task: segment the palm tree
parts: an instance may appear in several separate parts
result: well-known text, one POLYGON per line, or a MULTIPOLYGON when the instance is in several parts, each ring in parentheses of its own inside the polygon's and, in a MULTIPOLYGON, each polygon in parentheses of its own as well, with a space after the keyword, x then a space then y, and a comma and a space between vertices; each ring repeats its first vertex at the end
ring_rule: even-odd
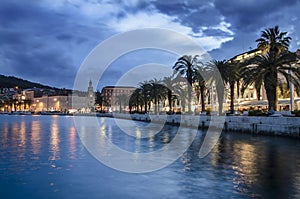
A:
POLYGON ((160 101, 164 99, 165 99, 166 93, 166 87, 164 87, 161 83, 161 81, 154 78, 154 79, 149 81, 150 83, 150 95, 152 100, 154 104, 155 109, 154 110, 156 115, 158 112, 158 106, 160 101))
POLYGON ((299 74, 299 70, 290 64, 296 61, 297 57, 295 53, 290 53, 288 50, 291 37, 286 36, 288 32, 280 32, 278 25, 273 28, 265 29, 262 33, 260 38, 256 40, 258 48, 262 50, 265 54, 256 57, 248 61, 245 66, 242 74, 245 82, 244 85, 248 85, 254 83, 257 90, 259 90, 263 82, 266 92, 268 101, 269 109, 273 109, 276 110, 277 108, 278 99, 277 98, 278 76, 280 73, 288 81, 289 77, 293 83, 297 85, 300 77, 299 74), (291 76, 288 72, 290 70, 295 74, 291 76))
POLYGON ((284 51, 287 51, 289 47, 289 42, 290 44, 291 37, 286 36, 287 34, 287 32, 280 32, 278 25, 273 28, 265 29, 262 33, 260 38, 255 41, 258 42, 258 48, 264 51, 265 52, 269 51, 271 53, 279 54, 284 51))
POLYGON ((143 82, 142 82, 139 84, 140 86, 142 96, 144 105, 144 110, 146 114, 148 111, 148 106, 150 109, 150 105, 149 103, 150 99, 151 85, 149 81, 145 81, 143 82))
POLYGON ((226 67, 226 73, 224 74, 225 82, 229 84, 230 90, 230 113, 233 114, 234 112, 234 88, 236 83, 238 82, 239 78, 239 67, 238 63, 234 62, 227 62, 226 67))
POLYGON ((188 83, 188 112, 191 113, 191 101, 192 89, 193 77, 193 73, 195 68, 199 63, 198 58, 199 56, 197 55, 193 56, 189 55, 185 55, 181 57, 177 60, 177 61, 173 67, 176 73, 181 73, 179 74, 184 75, 188 83))
POLYGON ((172 111, 172 94, 173 90, 172 89, 173 85, 173 81, 172 77, 164 77, 164 79, 162 81, 163 85, 166 87, 167 91, 167 96, 169 108, 169 111, 172 111))
POLYGON ((186 103, 187 97, 187 89, 184 87, 179 87, 176 91, 175 93, 177 94, 179 99, 180 99, 181 105, 181 112, 184 112, 185 110, 186 103))
POLYGON ((225 60, 220 61, 216 60, 212 60, 206 64, 206 68, 208 75, 213 82, 215 82, 216 87, 217 91, 217 95, 219 107, 219 115, 223 114, 222 113, 223 106, 224 96, 225 89, 224 89, 226 82, 226 77, 229 75, 226 73, 229 73, 227 65, 229 63, 225 60))
POLYGON ((117 95, 116 98, 115 103, 119 104, 119 111, 121 114, 122 110, 122 105, 123 105, 125 109, 126 105, 127 103, 128 105, 128 96, 124 94, 120 94, 122 95, 117 95))
POLYGON ((201 111, 204 112, 205 112, 205 94, 206 84, 207 72, 205 67, 203 66, 196 66, 194 72, 194 82, 196 82, 198 83, 197 88, 199 91, 197 93, 197 99, 199 102, 199 96, 201 99, 201 111))
POLYGON ((138 89, 135 89, 133 93, 131 95, 129 99, 129 107, 131 113, 132 111, 133 106, 138 113, 139 111, 139 107, 142 106, 143 103, 142 90, 141 88, 136 88, 138 89))
MULTIPOLYGON (((284 51, 287 51, 290 43, 291 37, 286 36, 288 32, 280 32, 279 28, 280 27, 276 26, 274 28, 264 29, 266 30, 262 31, 261 38, 260 38, 255 41, 259 43, 258 44, 257 47, 265 52, 276 53, 274 54, 279 54, 284 51)), ((254 83, 254 85, 258 95, 258 100, 260 100, 260 89, 262 85, 262 79, 264 78, 257 78, 257 79, 254 83)))
POLYGON ((252 84, 259 80, 262 80, 266 91, 268 102, 268 106, 269 110, 272 109, 276 110, 278 102, 277 92, 278 82, 279 81, 278 76, 280 74, 284 77, 288 84, 289 80, 298 87, 300 86, 300 72, 296 65, 290 64, 295 62, 297 58, 296 53, 284 52, 280 54, 269 52, 267 54, 258 56, 248 61, 246 65, 242 70, 241 74, 244 80, 244 87, 252 84), (293 75, 289 74, 288 70, 292 71, 293 75))
POLYGON ((167 77, 163 77, 165 78, 162 80, 163 85, 166 87, 167 99, 168 99, 169 111, 172 111, 172 106, 173 92, 177 87, 178 89, 178 78, 176 77, 174 78, 171 76, 167 77))
POLYGON ((254 82, 254 87, 256 91, 257 95, 257 100, 260 101, 261 97, 261 88, 263 84, 263 78, 257 78, 254 82))
POLYGON ((219 103, 219 114, 223 113, 222 112, 222 108, 224 96, 224 88, 226 84, 228 84, 230 89, 230 113, 233 114, 234 112, 234 90, 236 82, 238 85, 239 75, 239 66, 237 62, 231 61, 230 62, 225 60, 221 61, 213 60, 208 64, 208 66, 207 70, 209 70, 211 74, 212 78, 215 82, 216 83, 218 99, 219 103))
MULTIPOLYGON (((257 77, 253 82, 254 87, 257 95, 257 100, 260 101, 261 97, 261 89, 263 85, 263 78, 261 77, 257 77)), ((242 94, 243 95, 246 89, 249 85, 249 83, 247 82, 242 82, 241 92, 242 94)), ((243 81, 249 81, 249 78, 246 77, 243 81)), ((243 67, 241 65, 241 71, 243 67)), ((260 73, 259 75, 261 75, 260 73)), ((240 76, 242 76, 241 74, 240 76)))

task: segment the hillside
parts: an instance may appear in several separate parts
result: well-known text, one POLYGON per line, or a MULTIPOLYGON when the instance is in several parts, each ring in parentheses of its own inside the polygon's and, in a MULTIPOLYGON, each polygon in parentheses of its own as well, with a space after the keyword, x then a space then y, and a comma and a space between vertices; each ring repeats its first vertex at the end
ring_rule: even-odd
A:
POLYGON ((0 75, 0 88, 14 88, 16 86, 23 89, 32 88, 37 87, 35 88, 51 89, 58 90, 58 88, 54 88, 54 87, 47 86, 37 83, 32 82, 18 78, 12 76, 8 76, 0 75))

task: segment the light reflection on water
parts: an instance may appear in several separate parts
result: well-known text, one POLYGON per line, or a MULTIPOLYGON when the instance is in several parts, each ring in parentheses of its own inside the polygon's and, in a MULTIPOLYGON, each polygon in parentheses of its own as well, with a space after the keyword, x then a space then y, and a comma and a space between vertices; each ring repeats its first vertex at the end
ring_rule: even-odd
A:
MULTIPOLYGON (((204 137, 203 133, 199 132, 191 147, 175 162, 166 168, 156 172, 145 174, 127 174, 113 170, 101 164, 92 157, 83 146, 77 134, 71 117, 31 116, 8 116, 0 115, 0 193, 2 198, 87 198, 138 198, 252 198, 256 197, 267 198, 300 198, 300 141, 287 138, 264 137, 241 134, 223 134, 213 150, 207 157, 200 159, 198 153, 204 137)), ((160 133, 149 130, 149 139, 143 138, 139 128, 133 129, 135 137, 122 133, 111 119, 99 118, 99 129, 81 127, 84 136, 96 135, 97 139, 101 145, 107 145, 107 138, 122 149, 134 152, 137 158, 139 153, 154 151, 159 149, 175 137, 177 127, 165 126, 160 133)), ((182 139, 192 139, 187 130, 187 135, 182 139)))
POLYGON ((57 122, 58 118, 57 116, 54 116, 52 119, 50 134, 50 146, 49 150, 51 153, 51 157, 50 155, 49 160, 56 160, 60 159, 60 148, 59 144, 60 142, 59 127, 57 122))
POLYGON ((40 154, 41 148, 41 132, 42 128, 41 130, 41 125, 39 121, 32 121, 31 128, 31 141, 32 151, 34 155, 36 155, 40 154))
POLYGON ((70 158, 72 159, 76 159, 76 136, 77 136, 75 127, 70 127, 69 131, 70 131, 69 139, 70 141, 70 145, 69 149, 70 153, 70 158))

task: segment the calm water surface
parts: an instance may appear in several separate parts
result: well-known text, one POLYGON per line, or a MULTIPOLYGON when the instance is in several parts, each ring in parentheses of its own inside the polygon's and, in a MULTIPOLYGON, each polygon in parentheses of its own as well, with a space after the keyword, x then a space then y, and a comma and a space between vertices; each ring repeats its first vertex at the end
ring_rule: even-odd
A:
MULTIPOLYGON (((0 198, 11 198, 96 198, 300 198, 300 141, 287 138, 266 137, 229 133, 223 135, 211 153, 201 160, 198 156, 199 148, 204 135, 199 131, 195 140, 187 152, 171 165, 159 171, 143 174, 130 174, 117 171, 105 166, 91 156, 82 144, 76 131, 72 117, 38 116, 20 116, 0 115, 0 198)), ((170 141, 176 133, 177 127, 166 126, 161 133, 149 139, 143 139, 138 141, 132 137, 125 134, 116 126, 112 118, 98 118, 106 127, 104 133, 111 135, 112 142, 130 151, 147 152, 159 148, 170 141)))

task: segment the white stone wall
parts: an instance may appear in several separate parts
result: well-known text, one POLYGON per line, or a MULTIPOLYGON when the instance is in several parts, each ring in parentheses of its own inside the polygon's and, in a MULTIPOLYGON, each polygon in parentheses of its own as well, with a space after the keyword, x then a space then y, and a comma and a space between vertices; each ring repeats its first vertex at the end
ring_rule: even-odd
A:
POLYGON ((282 135, 287 136, 300 137, 300 117, 264 117, 242 116, 209 116, 177 115, 153 115, 131 114, 133 115, 125 114, 121 114, 113 114, 113 116, 117 118, 130 119, 144 121, 150 121, 158 123, 163 123, 167 122, 168 124, 181 125, 188 127, 197 127, 201 128, 204 127, 206 128, 211 127, 222 128, 223 130, 252 133, 257 134, 282 135))

